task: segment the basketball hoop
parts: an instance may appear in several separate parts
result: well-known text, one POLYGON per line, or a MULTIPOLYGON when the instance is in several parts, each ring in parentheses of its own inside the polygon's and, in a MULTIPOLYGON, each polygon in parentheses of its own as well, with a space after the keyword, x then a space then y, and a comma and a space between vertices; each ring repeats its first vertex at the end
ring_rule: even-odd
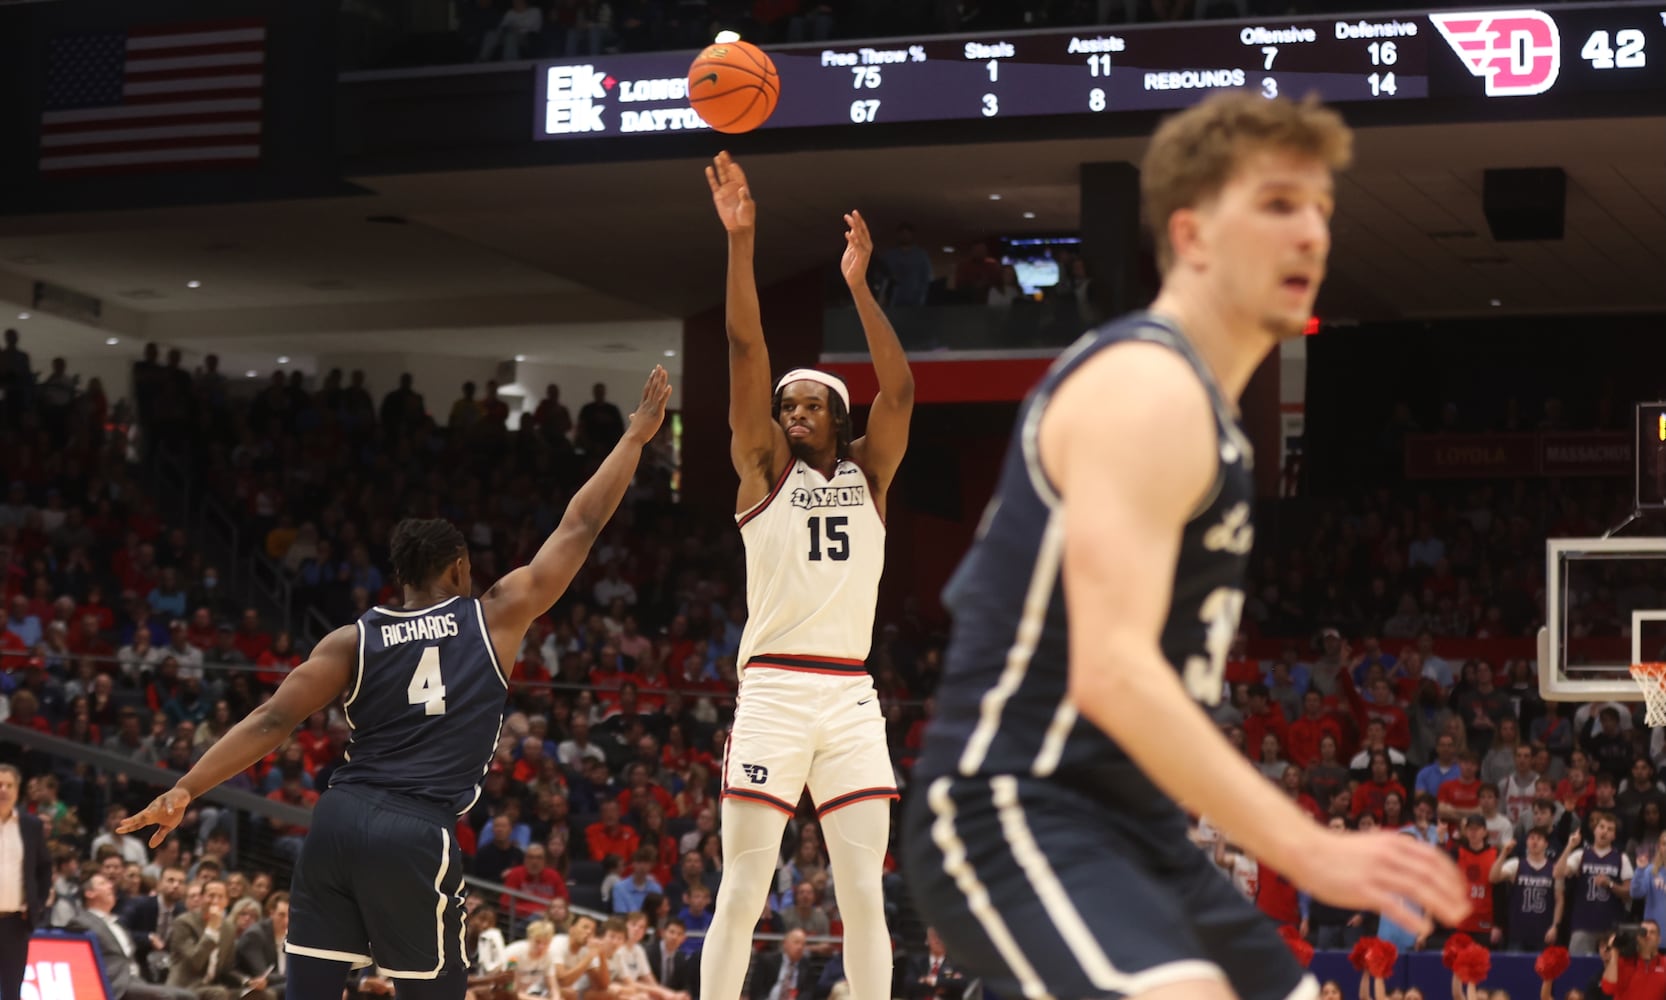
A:
POLYGON ((1666 663, 1654 662, 1635 664, 1630 667, 1631 675, 1641 688, 1647 708, 1645 722, 1652 727, 1666 726, 1666 663))

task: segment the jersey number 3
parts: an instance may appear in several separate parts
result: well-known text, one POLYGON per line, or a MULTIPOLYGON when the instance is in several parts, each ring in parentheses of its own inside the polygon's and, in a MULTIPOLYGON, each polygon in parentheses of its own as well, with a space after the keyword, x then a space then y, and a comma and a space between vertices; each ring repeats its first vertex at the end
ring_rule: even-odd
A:
POLYGON ((412 705, 424 705, 426 716, 444 715, 446 711, 445 695, 446 691, 441 673, 439 647, 431 645, 424 650, 407 689, 408 703, 412 705))
POLYGON ((808 519, 811 542, 808 557, 810 561, 821 561, 823 557, 823 529, 825 521, 826 558, 835 561, 846 561, 849 557, 849 536, 845 529, 848 522, 848 516, 813 516, 808 519))
POLYGON ((1199 617, 1206 628, 1204 643, 1206 656, 1190 656, 1184 666, 1184 682, 1189 694, 1195 699, 1211 706, 1218 704, 1223 694, 1226 660, 1237 630, 1245 598, 1244 591, 1229 587, 1218 587, 1209 593, 1200 606, 1199 617))

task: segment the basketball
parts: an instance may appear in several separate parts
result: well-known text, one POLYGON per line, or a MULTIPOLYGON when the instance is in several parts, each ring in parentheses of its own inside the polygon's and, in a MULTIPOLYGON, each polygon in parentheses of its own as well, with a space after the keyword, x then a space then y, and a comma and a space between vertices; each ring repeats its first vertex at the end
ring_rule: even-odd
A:
POLYGON ((690 67, 688 75, 688 90, 691 105, 704 121, 717 131, 732 134, 749 132, 761 126, 775 110, 780 93, 779 76, 769 56, 756 46, 743 41, 716 43, 703 50, 690 67))

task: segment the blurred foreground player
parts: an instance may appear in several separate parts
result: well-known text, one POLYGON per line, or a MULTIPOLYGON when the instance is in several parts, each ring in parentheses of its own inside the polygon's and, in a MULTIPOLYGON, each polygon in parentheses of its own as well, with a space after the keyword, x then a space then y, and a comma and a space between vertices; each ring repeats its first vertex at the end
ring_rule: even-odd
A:
POLYGON ((1376 910, 1409 927, 1424 923, 1402 897, 1453 923, 1469 912, 1463 883, 1449 857, 1401 835, 1336 833, 1318 825, 1234 750, 1196 702, 1217 702, 1242 603, 1245 565, 1252 546, 1250 451, 1237 422, 1235 400, 1273 346, 1302 333, 1326 266, 1334 173, 1350 159, 1351 135, 1337 115, 1318 106, 1233 92, 1169 118, 1154 137, 1142 166, 1144 208, 1154 227, 1163 286, 1152 307, 1087 334, 1065 351, 1027 400, 977 540, 945 591, 955 626, 906 817, 904 866, 925 921, 936 926, 951 955, 1005 996, 1076 998, 1127 996, 1299 1000, 1319 993, 1267 921, 1188 841, 1185 808, 1205 815, 1230 839, 1315 897, 1341 907, 1376 910))
POLYGON ((529 626, 562 594, 627 490, 643 448, 660 426, 670 391, 668 375, 656 366, 624 438, 570 502, 560 524, 527 565, 511 571, 478 599, 471 597, 471 566, 464 538, 447 520, 402 520, 390 539, 392 565, 404 589, 404 610, 373 608, 354 625, 334 630, 284 681, 272 698, 231 729, 179 782, 119 828, 123 834, 155 823, 153 848, 178 824, 192 799, 264 758, 309 716, 347 693, 344 710, 353 729, 344 763, 319 801, 293 877, 285 996, 293 1000, 339 997, 350 970, 372 964, 403 998, 462 1000, 468 981, 463 946, 462 858, 450 831, 475 802, 500 732, 511 665, 529 626))
POLYGON ((913 398, 913 380, 901 345, 865 282, 873 244, 862 218, 851 212, 841 267, 861 317, 879 388, 864 436, 853 440, 848 391, 838 377, 808 369, 789 371, 773 388, 753 272, 755 207, 740 167, 722 153, 706 171, 716 210, 728 234, 727 334, 729 342, 731 458, 740 480, 735 511, 746 554, 748 616, 736 660, 742 672, 737 707, 723 764, 721 814, 723 881, 702 954, 702 996, 707 1000, 739 1000, 752 950, 752 933, 771 887, 784 829, 807 785, 815 802, 835 878, 843 923, 846 970, 853 1000, 889 1000, 892 956, 882 894, 883 864, 890 834, 890 803, 897 795, 884 722, 873 682, 866 668, 885 545, 885 496, 906 449, 913 398))

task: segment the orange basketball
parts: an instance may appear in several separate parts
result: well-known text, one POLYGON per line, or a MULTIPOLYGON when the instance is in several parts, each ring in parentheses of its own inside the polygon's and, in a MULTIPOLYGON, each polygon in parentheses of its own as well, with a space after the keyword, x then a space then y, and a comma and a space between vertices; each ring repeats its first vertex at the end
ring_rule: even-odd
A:
POLYGON ((752 131, 767 121, 777 105, 780 92, 779 76, 769 56, 756 46, 743 41, 712 44, 702 51, 691 66, 688 75, 688 90, 691 105, 704 121, 717 131, 733 134, 752 131))

